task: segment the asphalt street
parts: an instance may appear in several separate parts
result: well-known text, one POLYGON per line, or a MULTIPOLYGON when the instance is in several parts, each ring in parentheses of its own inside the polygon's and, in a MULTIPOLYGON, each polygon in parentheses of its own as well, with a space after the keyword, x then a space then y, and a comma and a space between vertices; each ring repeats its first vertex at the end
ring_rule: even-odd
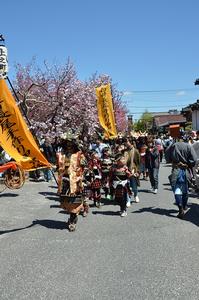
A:
POLYGON ((100 210, 92 206, 87 218, 79 217, 78 225, 76 232, 69 232, 66 228, 66 223, 68 216, 59 206, 59 199, 55 182, 43 182, 37 183, 28 180, 20 190, 5 190, 0 195, 0 300, 15 300, 64 299, 75 300, 106 299, 110 300, 131 299, 186 299, 199 299, 199 202, 198 195, 191 193, 189 201, 189 207, 184 220, 176 219, 177 207, 173 204, 174 198, 168 183, 168 176, 171 168, 163 163, 160 170, 160 184, 157 196, 149 192, 150 185, 148 181, 142 181, 139 190, 140 202, 132 204, 128 211, 127 217, 121 218, 118 213, 119 207, 106 201, 100 210))

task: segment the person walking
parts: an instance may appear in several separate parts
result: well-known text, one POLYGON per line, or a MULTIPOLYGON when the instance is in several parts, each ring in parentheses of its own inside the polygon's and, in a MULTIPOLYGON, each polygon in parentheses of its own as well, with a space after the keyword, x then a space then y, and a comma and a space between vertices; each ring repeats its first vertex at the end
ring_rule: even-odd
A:
MULTIPOLYGON (((125 143, 126 147, 126 151, 124 152, 124 156, 126 160, 126 164, 130 171, 132 175, 131 176, 129 179, 130 184, 130 188, 132 189, 134 195, 134 199, 137 204, 139 202, 138 191, 138 187, 140 184, 139 178, 140 162, 140 154, 136 147, 135 148, 135 144, 132 138, 130 137, 131 138, 126 138, 125 143)), ((131 206, 130 205, 130 201, 127 202, 127 207, 131 206)))
MULTIPOLYGON (((54 150, 51 144, 48 139, 45 139, 44 143, 41 146, 41 150, 46 158, 51 164, 55 164, 56 162, 56 155, 54 150)), ((45 169, 43 169, 44 177, 45 181, 49 182, 52 178, 52 173, 51 169, 47 168, 45 169)))
POLYGON ((160 156, 160 162, 162 162, 164 151, 163 142, 162 144, 162 139, 161 138, 157 136, 155 142, 155 144, 159 152, 160 156))
POLYGON ((148 142, 148 147, 146 151, 146 157, 145 159, 146 167, 148 170, 149 177, 151 185, 151 191, 155 194, 157 194, 158 190, 159 178, 158 180, 159 175, 160 159, 160 154, 158 149, 157 146, 154 145, 153 141, 149 141, 151 142, 148 142))
POLYGON ((188 198, 188 187, 191 182, 192 174, 192 169, 195 165, 197 160, 197 156, 195 151, 193 147, 188 143, 180 141, 181 142, 176 142, 171 145, 167 150, 165 154, 166 161, 172 163, 172 170, 169 178, 172 189, 174 193, 176 203, 178 207, 179 211, 177 217, 183 220, 185 212, 187 208, 188 198))
POLYGON ((115 162, 111 169, 111 173, 110 178, 111 184, 114 190, 115 200, 120 206, 120 216, 123 217, 127 216, 127 201, 128 197, 131 193, 129 186, 129 182, 128 180, 131 175, 131 173, 128 168, 126 164, 126 160, 123 153, 119 152, 118 152, 115 157, 115 162))

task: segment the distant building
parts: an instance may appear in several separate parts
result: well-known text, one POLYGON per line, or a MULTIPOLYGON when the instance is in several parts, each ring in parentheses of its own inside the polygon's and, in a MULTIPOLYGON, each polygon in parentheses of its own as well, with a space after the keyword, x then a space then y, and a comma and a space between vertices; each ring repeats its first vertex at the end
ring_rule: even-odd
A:
POLYGON ((185 129, 186 124, 187 120, 186 119, 179 111, 175 110, 171 110, 167 112, 157 112, 151 113, 153 119, 151 131, 155 134, 156 133, 164 133, 169 132, 169 126, 172 125, 178 125, 184 129, 185 129))
POLYGON ((184 108, 183 108, 181 113, 187 118, 187 120, 192 122, 192 129, 196 131, 199 130, 199 101, 198 99, 195 103, 191 104, 184 108))

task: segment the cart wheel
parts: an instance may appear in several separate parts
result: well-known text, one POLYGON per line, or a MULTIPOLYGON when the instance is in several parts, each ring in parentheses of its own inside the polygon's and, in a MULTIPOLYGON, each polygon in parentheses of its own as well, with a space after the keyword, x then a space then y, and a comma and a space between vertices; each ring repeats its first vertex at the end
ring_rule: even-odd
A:
POLYGON ((16 170, 10 169, 6 170, 4 174, 5 176, 4 182, 7 188, 8 187, 10 189, 18 189, 22 187, 25 181, 25 174, 23 169, 19 166, 18 167, 16 170))

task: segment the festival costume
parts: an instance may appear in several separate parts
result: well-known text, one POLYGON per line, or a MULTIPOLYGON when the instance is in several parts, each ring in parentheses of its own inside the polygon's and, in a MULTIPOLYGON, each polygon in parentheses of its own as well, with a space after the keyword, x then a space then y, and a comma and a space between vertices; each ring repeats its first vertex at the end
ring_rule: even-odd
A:
POLYGON ((114 190, 115 197, 115 201, 120 205, 121 212, 127 211, 126 210, 127 198, 127 194, 131 195, 131 191, 129 185, 129 178, 131 175, 131 173, 126 165, 120 161, 118 161, 113 167, 111 170, 111 178, 112 186, 114 190))
POLYGON ((78 216, 81 211, 86 212, 84 211, 88 212, 88 205, 85 200, 84 202, 83 191, 83 167, 85 163, 85 157, 81 151, 79 151, 76 153, 71 155, 70 162, 68 169, 69 189, 66 193, 61 195, 61 207, 65 210, 70 213, 70 216, 68 222, 68 227, 70 231, 74 231, 78 220, 78 216))
POLYGON ((69 188, 69 177, 68 170, 70 163, 70 155, 67 155, 60 152, 59 151, 56 155, 57 159, 58 171, 58 189, 57 193, 60 195, 61 194, 66 194, 66 193, 69 188))
POLYGON ((146 152, 147 146, 144 144, 142 144, 139 149, 140 157, 140 173, 143 174, 143 179, 146 179, 147 175, 146 160, 146 152))
POLYGON ((126 163, 126 164, 132 175, 129 179, 130 183, 130 186, 134 194, 134 196, 135 200, 138 195, 138 186, 140 186, 139 174, 140 166, 140 155, 138 150, 132 146, 132 147, 125 151, 124 155, 126 163))
POLYGON ((102 175, 101 174, 101 167, 99 158, 97 156, 93 155, 93 156, 89 162, 89 168, 91 172, 91 181, 90 185, 91 193, 91 198, 94 202, 94 204, 96 207, 100 207, 101 205, 101 194, 100 190, 102 185, 101 184, 102 175))
POLYGON ((106 197, 110 194, 110 172, 112 165, 112 160, 108 155, 103 157, 102 157, 101 161, 101 165, 102 181, 102 186, 104 190, 105 194, 105 198, 106 197))

